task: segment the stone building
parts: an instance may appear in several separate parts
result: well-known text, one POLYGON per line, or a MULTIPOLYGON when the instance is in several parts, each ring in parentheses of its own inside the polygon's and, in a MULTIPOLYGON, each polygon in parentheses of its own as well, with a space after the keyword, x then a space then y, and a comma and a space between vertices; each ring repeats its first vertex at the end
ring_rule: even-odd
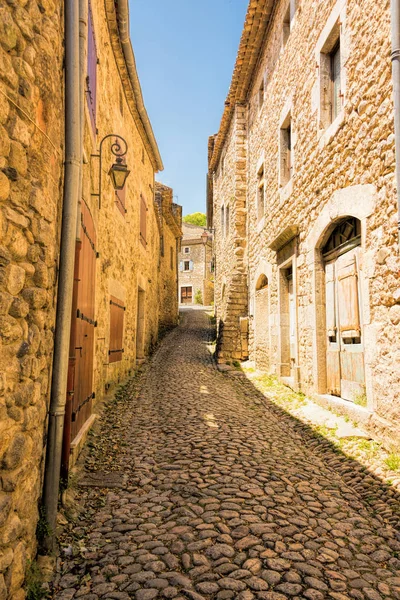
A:
POLYGON ((166 330, 171 327, 176 325, 178 321, 178 256, 180 251, 182 234, 182 208, 180 205, 173 203, 173 190, 166 186, 156 181, 156 193, 155 198, 159 211, 160 237, 160 259, 159 308, 160 312, 159 317, 159 327, 166 330))
MULTIPOLYGON (((177 250, 181 233, 181 207, 172 204, 172 192, 165 187, 155 203, 155 173, 164 168, 142 98, 129 36, 127 0, 85 3, 75 0, 63 6, 50 0, 8 1, 0 6, 0 599, 24 600, 23 585, 26 567, 35 555, 40 496, 50 469, 45 468, 46 439, 54 438, 47 425, 63 416, 64 406, 55 411, 51 402, 56 395, 55 372, 60 308, 66 297, 56 293, 64 278, 61 237, 68 228, 72 231, 72 268, 68 284, 71 291, 66 352, 61 369, 68 380, 61 395, 66 398, 62 469, 66 476, 93 421, 97 403, 112 386, 126 378, 157 342, 159 327, 177 323, 177 250), (70 180, 65 174, 70 167, 79 173, 70 189, 76 217, 67 216, 65 196, 70 180), (68 156, 68 134, 78 126, 78 151, 68 156), (123 189, 116 190, 111 181, 127 168, 130 172, 123 189), (64 63, 66 78, 78 73, 77 84, 64 88, 64 63), (79 86, 76 106, 71 110, 71 95, 79 86), (64 31, 65 26, 74 30, 67 36, 64 31)), ((57 502, 58 479, 52 492, 57 502)), ((42 520, 39 529, 48 527, 42 520)))
POLYGON ((251 358, 259 368, 275 374, 285 383, 339 409, 350 411, 377 431, 391 435, 400 424, 400 358, 398 341, 400 332, 400 294, 395 181, 395 150, 390 52, 390 2, 364 1, 362 11, 357 0, 328 0, 317 5, 313 0, 251 0, 219 131, 209 142, 208 225, 215 227, 216 285, 215 293, 219 332, 219 360, 251 358))
POLYGON ((183 233, 181 250, 178 257, 179 265, 179 303, 182 305, 191 305, 196 304, 211 305, 214 299, 213 294, 213 251, 212 236, 208 235, 206 239, 207 231, 202 227, 186 223, 182 223, 182 227, 183 233))

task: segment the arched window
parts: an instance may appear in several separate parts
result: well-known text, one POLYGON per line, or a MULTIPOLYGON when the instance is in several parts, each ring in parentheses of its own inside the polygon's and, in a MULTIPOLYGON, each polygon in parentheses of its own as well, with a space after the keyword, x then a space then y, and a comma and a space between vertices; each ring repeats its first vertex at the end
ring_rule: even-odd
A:
POLYGON ((361 242, 361 223, 356 217, 347 217, 339 222, 334 228, 322 250, 324 257, 326 257, 334 253, 339 255, 360 244, 361 242))
POLYGON ((256 291, 259 291, 267 287, 268 285, 268 278, 263 274, 261 274, 258 279, 256 285, 256 291))

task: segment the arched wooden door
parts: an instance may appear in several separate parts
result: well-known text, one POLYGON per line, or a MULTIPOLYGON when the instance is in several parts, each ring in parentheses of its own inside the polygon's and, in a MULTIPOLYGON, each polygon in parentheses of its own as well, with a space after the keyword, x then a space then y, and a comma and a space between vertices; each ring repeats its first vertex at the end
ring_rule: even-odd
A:
POLYGON ((332 233, 324 249, 326 293, 327 372, 327 392, 351 401, 364 394, 365 386, 364 351, 361 312, 361 295, 360 284, 361 224, 356 218, 350 218, 341 222, 332 233))

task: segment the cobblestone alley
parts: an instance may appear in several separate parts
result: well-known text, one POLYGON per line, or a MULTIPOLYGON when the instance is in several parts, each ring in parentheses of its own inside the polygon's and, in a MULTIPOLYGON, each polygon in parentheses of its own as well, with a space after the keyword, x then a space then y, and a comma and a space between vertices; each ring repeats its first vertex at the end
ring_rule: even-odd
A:
POLYGON ((218 598, 283 600, 289 598, 320 600, 325 598, 371 600, 400 599, 400 542, 395 530, 378 514, 373 512, 339 474, 325 464, 321 453, 303 442, 308 431, 291 426, 291 417, 281 418, 278 411, 261 403, 258 395, 233 377, 217 371, 205 344, 211 335, 206 314, 200 310, 184 311, 181 325, 166 338, 145 370, 138 393, 137 378, 132 379, 105 412, 99 435, 93 437, 85 459, 87 472, 111 472, 109 487, 78 487, 77 499, 83 507, 77 523, 61 537, 62 554, 52 596, 59 600, 113 598, 117 600, 167 598, 196 600, 218 598))

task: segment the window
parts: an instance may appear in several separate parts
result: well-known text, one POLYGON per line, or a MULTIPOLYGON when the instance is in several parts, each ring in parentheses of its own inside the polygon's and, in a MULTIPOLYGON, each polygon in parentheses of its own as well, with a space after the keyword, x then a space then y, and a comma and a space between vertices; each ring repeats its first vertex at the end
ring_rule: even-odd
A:
POLYGON ((264 216, 265 208, 265 191, 264 168, 264 164, 262 164, 257 174, 257 219, 260 220, 264 216))
POLYGON ((221 236, 222 238, 225 237, 225 209, 223 205, 221 208, 221 220, 220 224, 221 228, 221 236))
POLYGON ((290 1, 288 5, 283 19, 282 32, 282 48, 285 48, 286 45, 290 34, 291 12, 290 7, 290 1))
POLYGON ((121 89, 119 92, 119 107, 121 116, 123 116, 123 97, 121 89))
POLYGON ((281 127, 280 132, 280 185, 285 186, 290 181, 292 174, 292 165, 293 161, 292 148, 292 134, 291 115, 289 113, 281 127))
POLYGON ((225 233, 227 237, 229 236, 230 224, 230 213, 229 204, 226 208, 225 227, 225 233))
POLYGON ((190 271, 190 261, 184 261, 184 269, 182 270, 186 271, 190 271))
POLYGON ((343 76, 342 61, 341 32, 341 25, 338 19, 332 27, 329 32, 319 43, 320 50, 317 53, 317 62, 319 56, 319 125, 320 129, 327 129, 330 124, 334 122, 341 112, 343 105, 344 89, 345 85, 343 76))
POLYGON ((341 110, 341 70, 340 47, 340 40, 339 40, 330 54, 330 77, 331 81, 330 85, 331 89, 330 91, 331 97, 330 104, 331 102, 331 122, 333 122, 341 110))
POLYGON ((170 267, 172 271, 174 267, 174 252, 173 247, 170 247, 170 267))
POLYGON ((260 111, 262 107, 264 102, 264 94, 265 90, 264 79, 263 77, 261 84, 259 88, 258 95, 258 107, 260 111))
POLYGON ((163 257, 164 257, 165 252, 164 245, 164 237, 162 234, 160 237, 160 256, 163 257))
POLYGON ((117 362, 122 360, 122 355, 124 351, 123 346, 123 332, 125 308, 123 301, 115 297, 111 296, 110 301, 110 332, 109 355, 109 363, 117 362))
POLYGON ((143 196, 141 194, 140 201, 140 240, 143 246, 146 247, 147 245, 147 239, 146 241, 147 233, 147 206, 143 196))
POLYGON ((189 254, 190 252, 190 247, 184 247, 184 252, 185 254, 189 254))
POLYGON ((96 97, 97 75, 97 65, 98 61, 94 30, 92 11, 89 2, 88 21, 88 43, 87 66, 87 76, 86 80, 87 86, 86 92, 91 124, 94 133, 96 133, 96 97))
POLYGON ((226 155, 222 156, 221 161, 221 166, 220 168, 221 176, 223 176, 225 171, 225 156, 226 155))

